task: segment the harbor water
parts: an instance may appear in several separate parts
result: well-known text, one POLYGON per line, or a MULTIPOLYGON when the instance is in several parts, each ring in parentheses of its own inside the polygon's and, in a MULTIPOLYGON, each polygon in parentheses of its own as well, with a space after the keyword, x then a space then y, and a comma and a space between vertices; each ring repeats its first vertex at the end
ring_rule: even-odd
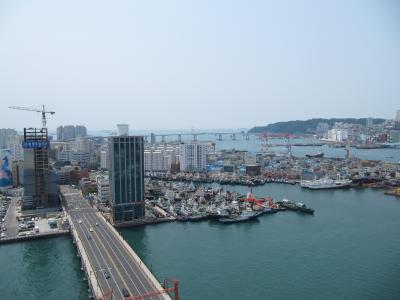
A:
POLYGON ((72 237, 65 236, 54 238, 36 240, 12 244, 4 244, 0 245, 0 299, 29 299, 33 300, 54 299, 64 300, 77 299, 89 299, 87 281, 84 281, 80 263, 75 246, 72 242, 72 237))
MULTIPOLYGON (((278 199, 285 197, 294 201, 301 201, 315 209, 315 215, 306 215, 290 211, 261 216, 258 221, 226 225, 215 222, 207 221, 196 223, 173 223, 123 230, 124 236, 159 278, 173 276, 180 280, 182 299, 379 299, 398 299, 400 295, 400 286, 398 276, 400 272, 400 244, 398 238, 400 231, 400 199, 383 195, 382 191, 366 189, 333 190, 317 191, 303 190, 298 186, 291 186, 279 184, 269 184, 264 186, 253 188, 253 193, 257 196, 270 195, 278 199)), ((225 189, 246 193, 248 189, 242 186, 224 186, 225 189)))
MULTIPOLYGON (((257 197, 270 195, 277 199, 285 197, 296 202, 302 201, 315 210, 315 215, 306 215, 290 211, 261 216, 257 221, 226 225, 209 221, 194 223, 168 223, 122 230, 123 235, 160 280, 169 276, 179 279, 182 299, 365 299, 399 299, 400 287, 398 276, 400 272, 400 244, 398 239, 400 231, 400 199, 384 195, 381 190, 359 189, 310 191, 297 186, 278 184, 268 184, 253 188, 253 192, 257 197)), ((0 245, 0 291, 3 299, 88 299, 87 282, 83 280, 83 274, 71 237, 62 237, 52 239, 5 245, 0 245)), ((249 188, 242 186, 223 186, 228 190, 246 193, 249 188)))

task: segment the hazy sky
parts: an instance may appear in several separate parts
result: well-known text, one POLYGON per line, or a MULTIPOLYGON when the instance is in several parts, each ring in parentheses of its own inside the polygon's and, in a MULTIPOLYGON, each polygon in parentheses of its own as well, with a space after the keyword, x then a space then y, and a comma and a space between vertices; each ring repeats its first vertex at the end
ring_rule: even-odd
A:
POLYGON ((400 1, 392 0, 294 1, 236 1, 230 0, 170 1, 166 0, 88 1, 33 1, 0 0, 0 127, 11 127, 20 130, 26 126, 40 126, 40 116, 29 112, 7 110, 8 105, 39 107, 42 103, 57 113, 48 120, 50 130, 61 124, 85 124, 90 129, 114 129, 116 123, 126 122, 134 129, 247 128, 272 122, 317 117, 363 117, 368 116, 392 118, 400 107, 400 1))

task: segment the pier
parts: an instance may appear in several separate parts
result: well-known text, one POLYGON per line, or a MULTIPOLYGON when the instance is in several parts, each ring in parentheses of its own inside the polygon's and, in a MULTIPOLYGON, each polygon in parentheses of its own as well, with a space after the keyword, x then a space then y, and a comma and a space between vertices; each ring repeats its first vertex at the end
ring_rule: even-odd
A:
POLYGON ((78 190, 69 186, 61 186, 61 195, 64 206, 67 212, 73 238, 78 250, 78 254, 81 258, 82 266, 89 284, 90 289, 95 299, 157 299, 172 300, 167 291, 173 291, 175 295, 175 299, 179 299, 178 292, 178 283, 173 280, 166 281, 162 286, 140 258, 136 254, 112 225, 107 222, 95 208, 91 207, 78 190), (172 287, 167 286, 168 283, 172 283, 172 287))

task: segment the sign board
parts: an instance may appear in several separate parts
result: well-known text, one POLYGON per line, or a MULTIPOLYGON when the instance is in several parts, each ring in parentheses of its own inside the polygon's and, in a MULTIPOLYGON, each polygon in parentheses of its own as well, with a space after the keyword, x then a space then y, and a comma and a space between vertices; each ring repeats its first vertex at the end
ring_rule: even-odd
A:
POLYGON ((32 149, 39 148, 49 148, 50 143, 48 142, 50 141, 37 141, 33 140, 31 141, 26 141, 22 142, 22 147, 25 149, 34 148, 32 149))

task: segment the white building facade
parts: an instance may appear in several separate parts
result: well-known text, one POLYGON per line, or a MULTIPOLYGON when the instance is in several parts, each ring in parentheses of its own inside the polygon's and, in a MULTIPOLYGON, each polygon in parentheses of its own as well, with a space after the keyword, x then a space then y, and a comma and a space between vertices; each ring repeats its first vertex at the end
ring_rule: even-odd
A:
POLYGON ((193 142, 191 143, 180 144, 180 154, 179 158, 180 162, 180 171, 186 171, 193 172, 204 171, 206 168, 206 160, 208 148, 206 143, 195 143, 193 142))

